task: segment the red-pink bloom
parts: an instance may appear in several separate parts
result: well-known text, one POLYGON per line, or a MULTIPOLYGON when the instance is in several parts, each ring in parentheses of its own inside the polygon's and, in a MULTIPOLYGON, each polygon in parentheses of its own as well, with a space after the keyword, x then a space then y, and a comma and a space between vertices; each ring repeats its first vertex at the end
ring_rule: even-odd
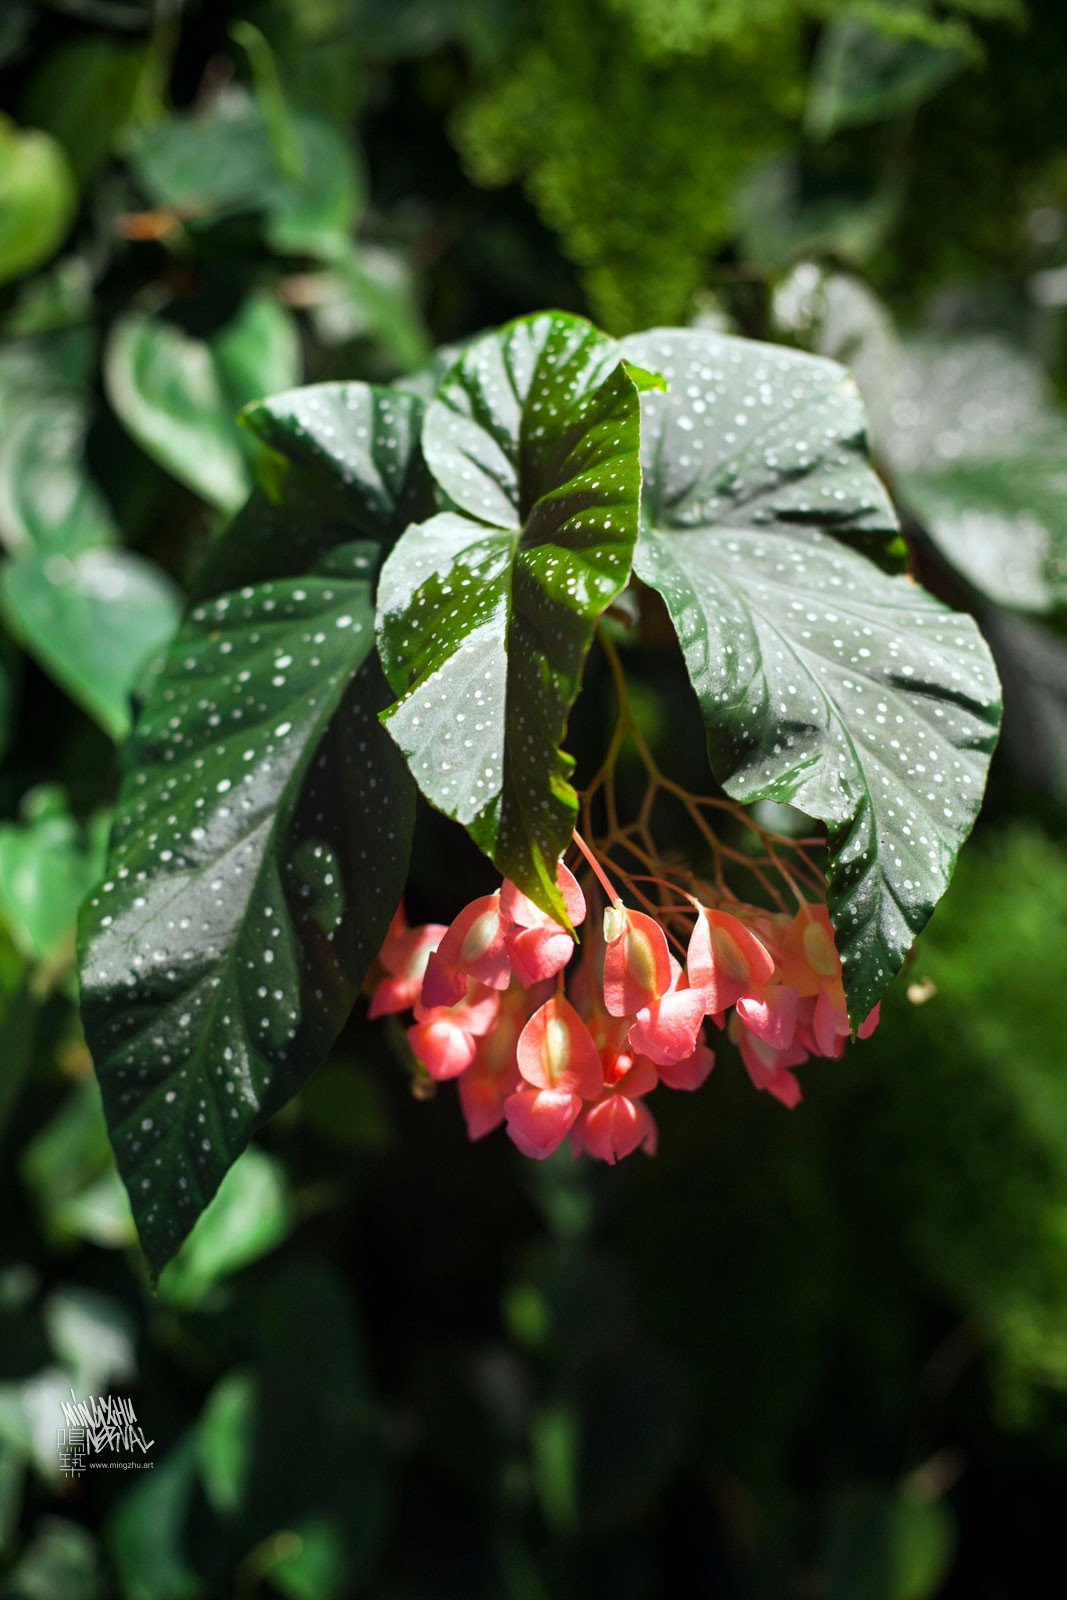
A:
POLYGON ((525 1021, 526 995, 518 991, 510 991, 502 997, 499 1014, 495 1026, 477 1041, 473 1060, 459 1078, 457 1085, 461 1108, 470 1138, 476 1141, 492 1131, 504 1120, 504 1103, 509 1096, 521 1087, 516 1051, 518 1038, 525 1021))
MULTIPOLYGON (((784 980, 802 997, 815 1000, 807 1016, 802 1014, 798 1027, 804 1043, 815 1053, 828 1057, 839 1055, 850 1032, 850 1027, 838 953, 827 907, 819 902, 804 905, 792 920, 784 936, 779 954, 780 969, 784 980)), ((877 1005, 858 1029, 860 1038, 867 1038, 877 1025, 879 1010, 877 1005)))
POLYGON ((781 983, 770 983, 750 994, 739 997, 736 1003, 737 1016, 747 1029, 759 1040, 776 1050, 787 1048, 793 1041, 796 1029, 798 1006, 798 997, 795 990, 781 983))
POLYGON ((613 1164, 641 1147, 649 1155, 655 1154, 657 1143, 656 1123, 644 1102, 621 1093, 611 1093, 595 1104, 586 1108, 573 1126, 572 1141, 576 1152, 583 1150, 595 1158, 613 1164))
POLYGON ((413 1052, 433 1079, 441 1081, 458 1076, 474 1061, 477 1039, 486 1035, 496 1023, 500 1007, 499 995, 471 983, 463 1000, 456 1005, 427 1007, 420 1002, 415 1007, 415 1022, 406 1032, 413 1052))
POLYGON ((422 992, 423 1004, 430 1005, 451 1005, 465 992, 468 980, 474 980, 494 990, 505 990, 510 982, 511 970, 505 946, 507 927, 500 910, 500 895, 499 891, 471 901, 451 923, 427 965, 422 992))
POLYGON ((386 974, 375 985, 370 999, 369 1016, 373 1018, 410 1009, 419 997, 426 965, 446 930, 443 925, 431 924, 408 928, 402 905, 394 915, 378 958, 386 974))
POLYGON ((663 995, 671 986, 670 956, 663 928, 651 917, 616 904, 605 912, 604 924, 605 950, 603 979, 605 1008, 614 1017, 633 1016, 663 995))
POLYGON ((769 1093, 790 1109, 794 1108, 802 1098, 800 1085, 791 1069, 808 1061, 808 1052, 797 1042, 782 1050, 777 1050, 758 1039, 741 1025, 731 1029, 750 1079, 756 1088, 769 1093))
POLYGON ((699 1042, 691 1056, 684 1060, 658 1066, 659 1080, 668 1087, 678 1090, 692 1091, 702 1086, 715 1064, 715 1054, 704 1042, 699 1042))
POLYGON ((687 1059, 692 1056, 705 1014, 703 995, 688 987, 682 968, 670 956, 671 986, 666 992, 638 1011, 636 1020, 629 1029, 628 1040, 633 1050, 661 1066, 687 1059))
POLYGON ((774 959, 762 941, 736 917, 729 913, 702 906, 695 902, 699 913, 688 946, 687 968, 690 988, 703 994, 707 1013, 718 1016, 744 996, 754 994, 770 981, 775 971, 774 959))
MULTIPOLYGON (((509 927, 505 942, 507 954, 516 978, 523 987, 554 977, 566 966, 574 952, 575 944, 572 935, 542 911, 509 880, 505 880, 501 892, 501 913, 509 927)), ((569 920, 575 928, 585 919, 586 907, 581 888, 562 860, 557 868, 557 881, 569 920)))
POLYGON ((534 1012, 520 1034, 517 1047, 518 1066, 523 1078, 535 1088, 576 1094, 584 1099, 596 1098, 603 1086, 604 1074, 597 1047, 587 1027, 569 1001, 561 994, 552 997, 534 1012))
POLYGON ((582 1110, 583 1101, 580 1095, 563 1090, 529 1088, 513 1093, 503 1102, 508 1135, 523 1154, 536 1159, 543 1159, 553 1153, 567 1136, 582 1110))

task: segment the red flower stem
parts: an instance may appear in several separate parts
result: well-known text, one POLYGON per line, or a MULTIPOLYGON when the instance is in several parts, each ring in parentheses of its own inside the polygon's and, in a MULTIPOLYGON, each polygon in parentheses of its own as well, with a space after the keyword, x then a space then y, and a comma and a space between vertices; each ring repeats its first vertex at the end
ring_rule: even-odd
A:
POLYGON ((574 840, 612 904, 620 902, 622 898, 603 871, 592 852, 576 829, 573 834, 574 840))

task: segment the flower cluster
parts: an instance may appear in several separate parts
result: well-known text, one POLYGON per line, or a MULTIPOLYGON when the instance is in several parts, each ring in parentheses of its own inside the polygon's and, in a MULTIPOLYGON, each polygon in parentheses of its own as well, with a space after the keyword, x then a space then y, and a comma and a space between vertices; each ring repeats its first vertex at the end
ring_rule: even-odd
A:
MULTIPOLYGON (((379 957, 369 1014, 414 1013, 406 1037, 430 1080, 455 1079, 470 1138, 479 1139, 503 1123, 516 1146, 531 1158, 545 1158, 569 1138, 573 1149, 612 1163, 639 1148, 653 1154, 658 1131, 645 1099, 660 1084, 676 1090, 696 1090, 708 1076, 716 1058, 706 1042, 706 1024, 730 1032, 753 1084, 792 1108, 802 1096, 794 1070, 813 1056, 839 1056, 850 1031, 838 956, 825 903, 802 901, 793 915, 731 900, 729 911, 689 895, 685 913, 693 919, 687 947, 656 917, 613 898, 604 913, 602 930, 587 931, 580 943, 506 880, 498 892, 471 901, 448 927, 432 924, 411 928, 398 910, 379 957)), ((586 921, 586 898, 573 874, 561 862, 558 881, 568 919, 576 930, 586 921)), ((877 1007, 858 1031, 865 1038, 877 1024, 877 1007)))

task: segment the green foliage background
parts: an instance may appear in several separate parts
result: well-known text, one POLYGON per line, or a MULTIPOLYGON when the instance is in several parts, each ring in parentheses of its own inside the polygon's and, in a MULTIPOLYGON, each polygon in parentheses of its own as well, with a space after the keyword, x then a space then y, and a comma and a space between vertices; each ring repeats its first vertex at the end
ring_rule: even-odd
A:
MULTIPOLYGON (((1067 1581, 1060 1503, 1067 1460, 1067 859, 1064 420, 1067 170, 1062 124, 1067 24, 1058 0, 758 0, 277 0, 217 5, 139 0, 8 0, 0 16, 0 1044, 0 1595, 171 1600, 234 1594, 422 1600, 674 1595, 892 1600, 1058 1594, 1067 1581), (386 1033, 355 1015, 330 1061, 239 1162, 154 1295, 149 1292, 76 1016, 73 917, 100 870, 123 738, 205 548, 250 481, 251 438, 231 421, 243 403, 302 379, 397 377, 486 325, 551 303, 589 313, 620 334, 658 322, 704 322, 827 352, 854 366, 922 581, 984 624, 1006 686, 1006 727, 982 824, 872 1041, 809 1072, 796 1114, 753 1094, 728 1046, 702 1094, 664 1106, 660 1157, 616 1170, 521 1161, 501 1139, 468 1147, 452 1097, 416 1102, 386 1033), (153 1469, 61 1478, 55 1433, 70 1391, 131 1394, 152 1444, 153 1469)), ((652 634, 626 652, 647 737, 678 779, 706 787, 703 738, 675 657, 652 634)), ((485 870, 454 828, 424 813, 416 837, 412 913, 447 920, 485 870)), ((595 764, 611 692, 596 662, 571 725, 580 776, 595 764)))

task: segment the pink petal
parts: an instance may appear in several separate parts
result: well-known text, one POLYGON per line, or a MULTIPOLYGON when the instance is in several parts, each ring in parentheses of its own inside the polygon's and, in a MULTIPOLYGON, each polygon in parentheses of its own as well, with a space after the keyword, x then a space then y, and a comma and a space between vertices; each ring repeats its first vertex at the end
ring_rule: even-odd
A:
POLYGON ((495 989, 506 989, 510 980, 510 969, 505 948, 506 925, 501 915, 499 893, 477 898, 465 907, 454 920, 441 940, 436 954, 439 960, 459 969, 473 979, 495 989))
POLYGON ((840 1054, 850 1030, 842 992, 839 1000, 824 988, 817 997, 812 1023, 812 1033, 820 1055, 831 1058, 840 1054))
POLYGON ((573 1126, 582 1108, 582 1099, 578 1095, 554 1089, 524 1089, 508 1096, 504 1103, 504 1112, 509 1136, 522 1153, 535 1159, 544 1159, 560 1146, 573 1126))
POLYGON ((739 919, 730 914, 704 907, 697 918, 688 947, 687 967, 690 986, 704 995, 706 1011, 710 1014, 720 1013, 735 1003, 740 996, 754 992, 769 982, 774 972, 774 960, 769 950, 739 919))
POLYGON ((451 1020, 435 1017, 430 1020, 414 1023, 406 1032, 413 1052, 435 1081, 444 1081, 457 1076, 465 1070, 474 1058, 476 1050, 475 1040, 468 1032, 451 1020))
POLYGON ((798 997, 795 990, 783 984, 772 984, 761 990, 758 996, 741 996, 736 1003, 737 1014, 748 1030, 765 1043, 775 1049, 783 1049, 792 1044, 796 1028, 798 997))
POLYGON ((880 1019, 880 1002, 872 1010, 858 1028, 856 1036, 860 1039, 865 1039, 871 1036, 877 1027, 880 1019))
POLYGON ((691 1091, 698 1089, 703 1083, 715 1065, 715 1053, 705 1044, 699 1043, 691 1056, 684 1060, 659 1066, 659 1080, 671 1089, 691 1091))
MULTIPOLYGON (((538 907, 510 881, 505 879, 500 892, 500 909, 504 920, 521 928, 530 928, 546 924, 559 926, 538 907)), ((560 890, 565 909, 572 925, 576 927, 583 921, 586 914, 585 900, 579 885, 571 872, 561 860, 557 870, 557 884, 560 890)))
POLYGON ((423 979, 420 998, 423 1005, 427 1007, 447 1006, 456 1003, 466 992, 468 985, 468 976, 457 967, 446 962, 438 951, 430 955, 423 979))
POLYGON ((634 1050, 648 1057, 659 1066, 688 1058, 694 1051, 697 1036, 704 1019, 704 1001, 702 995, 691 989, 670 991, 639 1011, 636 1020, 629 1030, 628 1040, 634 1050))
POLYGON ((539 1007, 530 1018, 519 1037, 517 1051, 519 1068, 525 1080, 538 1089, 561 1091, 588 1099, 595 1098, 603 1088, 604 1075, 599 1053, 587 1027, 568 1000, 563 995, 556 995, 539 1007))
POLYGON ((514 974, 522 986, 526 987, 554 976, 566 966, 576 948, 573 937, 553 924, 524 928, 506 936, 506 950, 514 974))
POLYGON ((406 929, 394 935, 383 945, 380 958, 387 971, 394 976, 412 979, 421 979, 430 956, 437 948, 447 929, 441 924, 425 924, 412 929, 406 929))
POLYGON ((606 928, 611 917, 622 923, 620 931, 607 945, 604 962, 604 992, 605 1006, 609 1014, 616 1017, 634 1015, 668 989, 671 982, 670 956, 663 928, 652 918, 640 912, 612 907, 605 917, 606 928))
POLYGON ((643 1145, 649 1153, 655 1153, 656 1129, 652 1115, 642 1101, 634 1101, 621 1094, 613 1094, 585 1110, 575 1131, 577 1144, 595 1158, 613 1164, 643 1145))
POLYGON ((371 1019, 400 1012, 411 1008, 414 1004, 421 988, 421 980, 390 976, 380 980, 372 992, 368 1014, 371 1019))

